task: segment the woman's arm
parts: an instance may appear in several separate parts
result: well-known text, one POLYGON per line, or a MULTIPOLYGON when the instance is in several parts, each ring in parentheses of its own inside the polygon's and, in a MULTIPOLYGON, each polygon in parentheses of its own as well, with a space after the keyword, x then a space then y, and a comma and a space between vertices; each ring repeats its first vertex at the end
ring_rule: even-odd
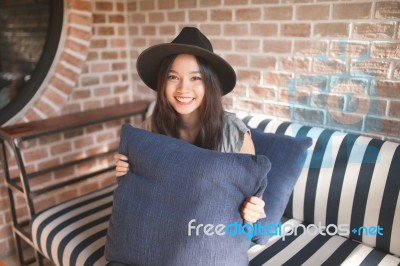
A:
MULTIPOLYGON (((251 196, 247 198, 246 199, 243 204, 241 210, 241 215, 243 219, 251 223, 255 223, 260 219, 265 217, 266 216, 264 210, 265 202, 260 198, 255 196, 251 196)), ((255 155, 255 149, 253 141, 252 141, 250 133, 246 133, 244 136, 243 144, 240 153, 251 154, 255 155)))

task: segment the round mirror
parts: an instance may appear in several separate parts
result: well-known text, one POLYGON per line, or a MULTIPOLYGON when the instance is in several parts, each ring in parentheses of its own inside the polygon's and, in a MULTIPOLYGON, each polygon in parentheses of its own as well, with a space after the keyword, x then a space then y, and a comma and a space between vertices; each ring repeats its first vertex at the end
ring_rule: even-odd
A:
POLYGON ((61 33, 63 18, 63 0, 0 0, 0 125, 4 124, 24 108, 29 102, 38 90, 46 76, 50 68, 58 47, 61 33))

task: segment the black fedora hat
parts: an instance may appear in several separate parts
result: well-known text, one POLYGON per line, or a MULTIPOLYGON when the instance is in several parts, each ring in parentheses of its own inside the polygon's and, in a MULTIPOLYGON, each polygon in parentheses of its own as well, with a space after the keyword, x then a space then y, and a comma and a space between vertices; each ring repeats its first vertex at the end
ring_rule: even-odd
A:
POLYGON ((167 56, 174 54, 191 54, 204 59, 212 65, 218 76, 221 84, 222 94, 224 95, 232 91, 236 83, 236 75, 231 65, 221 57, 213 52, 213 49, 210 40, 196 28, 192 27, 184 27, 177 37, 170 43, 159 44, 148 48, 141 53, 137 59, 136 67, 139 75, 146 85, 155 91, 157 88, 157 78, 160 65, 163 59, 167 56))

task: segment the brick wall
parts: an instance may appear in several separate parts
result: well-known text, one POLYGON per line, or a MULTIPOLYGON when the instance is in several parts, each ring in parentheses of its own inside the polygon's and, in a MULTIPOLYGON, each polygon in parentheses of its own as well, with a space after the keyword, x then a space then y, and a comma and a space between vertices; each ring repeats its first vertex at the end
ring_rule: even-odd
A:
MULTIPOLYGON (((400 3, 396 1, 262 0, 177 0, 173 1, 155 0, 134 1, 130 0, 69 0, 66 4, 66 30, 63 36, 61 51, 41 93, 21 120, 27 121, 109 105, 113 105, 135 99, 154 98, 154 94, 139 80, 135 67, 137 55, 150 45, 162 42, 170 42, 183 26, 197 26, 211 39, 215 51, 229 61, 237 72, 238 82, 234 91, 223 99, 225 107, 232 111, 259 113, 281 119, 332 128, 400 141, 400 3)), ((26 158, 30 170, 34 171, 46 165, 92 153, 105 147, 115 147, 118 141, 117 130, 122 121, 115 122, 76 131, 26 144, 26 158)), ((0 257, 14 247, 10 227, 10 217, 5 187, 0 184, 0 257)), ((113 182, 113 177, 104 176, 76 188, 67 188, 57 195, 44 198, 39 202, 43 208, 50 202, 56 202, 113 182)), ((83 171, 100 163, 112 163, 112 159, 104 159, 87 166, 77 167, 72 171, 83 171)), ((64 172, 48 177, 50 181, 68 176, 72 172, 64 172)), ((21 216, 25 212, 21 206, 21 216)))
MULTIPOLYGON (((198 26, 211 40, 215 50, 232 64, 237 72, 238 82, 234 92, 224 98, 225 107, 230 110, 264 114, 276 118, 349 131, 400 141, 400 69, 400 44, 399 39, 400 1, 378 1, 280 0, 264 1, 260 0, 172 1, 167 3, 160 1, 129 1, 129 19, 131 44, 132 68, 134 68, 135 58, 143 49, 152 44, 171 40, 185 25, 198 26)), ((146 89, 133 71, 133 82, 138 94, 146 93, 146 89)))

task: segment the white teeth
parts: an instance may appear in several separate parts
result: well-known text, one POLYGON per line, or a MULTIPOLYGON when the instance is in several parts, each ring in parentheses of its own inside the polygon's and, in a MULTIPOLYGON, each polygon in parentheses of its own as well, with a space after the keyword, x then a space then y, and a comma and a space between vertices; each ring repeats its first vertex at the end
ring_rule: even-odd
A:
POLYGON ((193 100, 195 98, 181 97, 176 97, 177 100, 184 103, 187 103, 193 100))

